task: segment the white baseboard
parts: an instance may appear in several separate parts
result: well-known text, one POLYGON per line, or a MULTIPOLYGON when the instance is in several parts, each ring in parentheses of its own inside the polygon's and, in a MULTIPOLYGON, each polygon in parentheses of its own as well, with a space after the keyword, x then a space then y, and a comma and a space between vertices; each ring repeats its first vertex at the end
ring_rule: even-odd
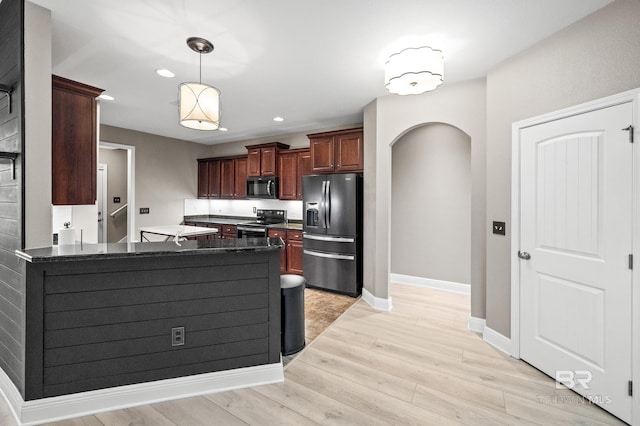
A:
POLYGON ((475 332, 484 333, 486 325, 486 320, 482 318, 478 318, 476 317, 470 316, 468 322, 468 329, 471 331, 475 332))
POLYGON ((362 293, 362 299, 366 302, 372 307, 377 310, 386 311, 391 311, 392 307, 392 300, 390 296, 387 299, 379 298, 370 293, 367 289, 363 288, 362 293))
POLYGON ((485 326, 483 334, 483 340, 492 346, 508 355, 511 355, 510 351, 511 345, 511 340, 499 333, 489 327, 485 326))
POLYGON ((459 293, 470 294, 470 285, 468 284, 446 281, 426 278, 411 276, 400 274, 390 273, 390 281, 394 283, 424 287, 442 290, 459 293))
POLYGON ((24 426, 56 421, 135 406, 242 388, 280 382, 284 381, 283 367, 281 363, 257 366, 157 381, 98 390, 30 401, 24 401, 16 388, 4 371, 0 370, 0 390, 10 406, 19 425, 24 426))

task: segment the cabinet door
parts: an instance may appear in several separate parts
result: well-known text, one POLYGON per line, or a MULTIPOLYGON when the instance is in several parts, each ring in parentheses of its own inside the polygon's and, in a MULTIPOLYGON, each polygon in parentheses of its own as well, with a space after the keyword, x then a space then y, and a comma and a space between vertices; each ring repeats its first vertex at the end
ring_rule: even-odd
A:
POLYGON ((283 274, 287 273, 287 250, 286 243, 287 239, 285 230, 275 229, 270 229, 268 232, 268 236, 272 238, 280 237, 285 244, 285 249, 281 250, 280 273, 283 274))
POLYGON ((303 252, 302 231, 287 231, 287 272, 289 273, 303 275, 303 252))
POLYGON ((209 187, 208 189, 209 181, 209 165, 207 161, 198 161, 198 182, 197 180, 198 187, 198 198, 208 198, 209 194, 209 187))
POLYGON ((234 198, 238 199, 242 199, 246 198, 246 191, 247 169, 247 165, 248 161, 247 157, 235 159, 235 181, 234 198))
POLYGON ((363 141, 362 132, 354 132, 335 136, 335 172, 359 172, 363 170, 363 141))
POLYGON ((276 155, 277 151, 275 147, 270 147, 266 148, 261 148, 261 176, 277 176, 277 159, 276 155))
POLYGON ((234 225, 222 225, 221 233, 222 237, 222 239, 236 239, 237 237, 237 227, 234 225))
POLYGON ((334 137, 320 137, 318 138, 314 138, 310 140, 310 149, 312 165, 312 171, 315 173, 325 173, 334 171, 334 137))
POLYGON ((301 200, 303 199, 302 188, 302 176, 309 175, 313 174, 312 166, 311 155, 309 150, 305 150, 297 154, 297 176, 296 195, 296 199, 301 200))
POLYGON ((247 170, 248 176, 261 176, 261 149, 252 149, 248 151, 248 161, 247 170))
POLYGON ((220 198, 220 185, 221 181, 220 160, 213 160, 208 162, 209 164, 209 183, 208 188, 209 194, 209 198, 220 198))
POLYGON ((52 205, 80 205, 95 204, 97 196, 97 104, 96 98, 103 90, 88 86, 55 76, 52 76, 52 143, 51 147, 52 163, 52 205))
POLYGON ((228 199, 232 199, 234 197, 235 185, 235 164, 233 159, 229 159, 225 160, 220 160, 220 198, 228 199))
POLYGON ((295 200, 297 197, 297 168, 298 158, 297 153, 279 153, 279 199, 288 200, 295 200))

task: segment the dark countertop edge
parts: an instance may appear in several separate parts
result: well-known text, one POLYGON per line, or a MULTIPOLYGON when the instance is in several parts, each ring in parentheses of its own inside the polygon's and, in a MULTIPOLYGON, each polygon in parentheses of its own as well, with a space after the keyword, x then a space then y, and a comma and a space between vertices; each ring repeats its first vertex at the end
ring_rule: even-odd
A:
POLYGON ((65 262, 149 257, 172 256, 182 256, 208 254, 215 254, 239 252, 252 252, 282 250, 285 246, 280 238, 256 238, 247 240, 210 240, 188 241, 181 242, 181 246, 177 246, 174 242, 156 242, 134 243, 132 248, 130 243, 84 244, 81 252, 75 252, 80 245, 66 246, 70 253, 60 254, 58 246, 24 250, 15 250, 16 256, 31 263, 65 262), (244 242, 238 245, 237 242, 244 242))
MULTIPOLYGON (((195 215, 191 216, 184 216, 183 221, 187 221, 209 223, 234 224, 239 224, 245 222, 252 222, 257 219, 254 217, 244 217, 226 216, 204 215, 195 215)), ((286 223, 280 223, 268 225, 267 228, 298 230, 302 230, 303 225, 302 220, 296 220, 290 220, 286 223)))

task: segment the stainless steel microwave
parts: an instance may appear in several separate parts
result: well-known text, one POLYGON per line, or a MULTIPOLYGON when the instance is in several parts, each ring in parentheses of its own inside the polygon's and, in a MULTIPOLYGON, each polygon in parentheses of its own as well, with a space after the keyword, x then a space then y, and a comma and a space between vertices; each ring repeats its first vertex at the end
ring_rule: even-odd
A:
POLYGON ((278 199, 278 190, 279 186, 278 177, 247 177, 246 196, 248 198, 271 199, 278 199))

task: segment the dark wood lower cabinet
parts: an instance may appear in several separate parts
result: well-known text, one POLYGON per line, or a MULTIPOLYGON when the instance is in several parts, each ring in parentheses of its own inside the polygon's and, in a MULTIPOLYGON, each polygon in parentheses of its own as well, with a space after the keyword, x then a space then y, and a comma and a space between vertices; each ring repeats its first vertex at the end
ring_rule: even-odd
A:
POLYGON ((269 237, 280 237, 285 243, 286 250, 281 251, 280 266, 280 270, 282 274, 292 274, 303 275, 303 258, 302 235, 302 231, 294 231, 282 229, 271 229, 267 232, 269 237))
POLYGON ((287 258, 287 269, 288 273, 302 275, 303 273, 303 250, 302 231, 287 231, 287 242, 286 246, 287 258))

